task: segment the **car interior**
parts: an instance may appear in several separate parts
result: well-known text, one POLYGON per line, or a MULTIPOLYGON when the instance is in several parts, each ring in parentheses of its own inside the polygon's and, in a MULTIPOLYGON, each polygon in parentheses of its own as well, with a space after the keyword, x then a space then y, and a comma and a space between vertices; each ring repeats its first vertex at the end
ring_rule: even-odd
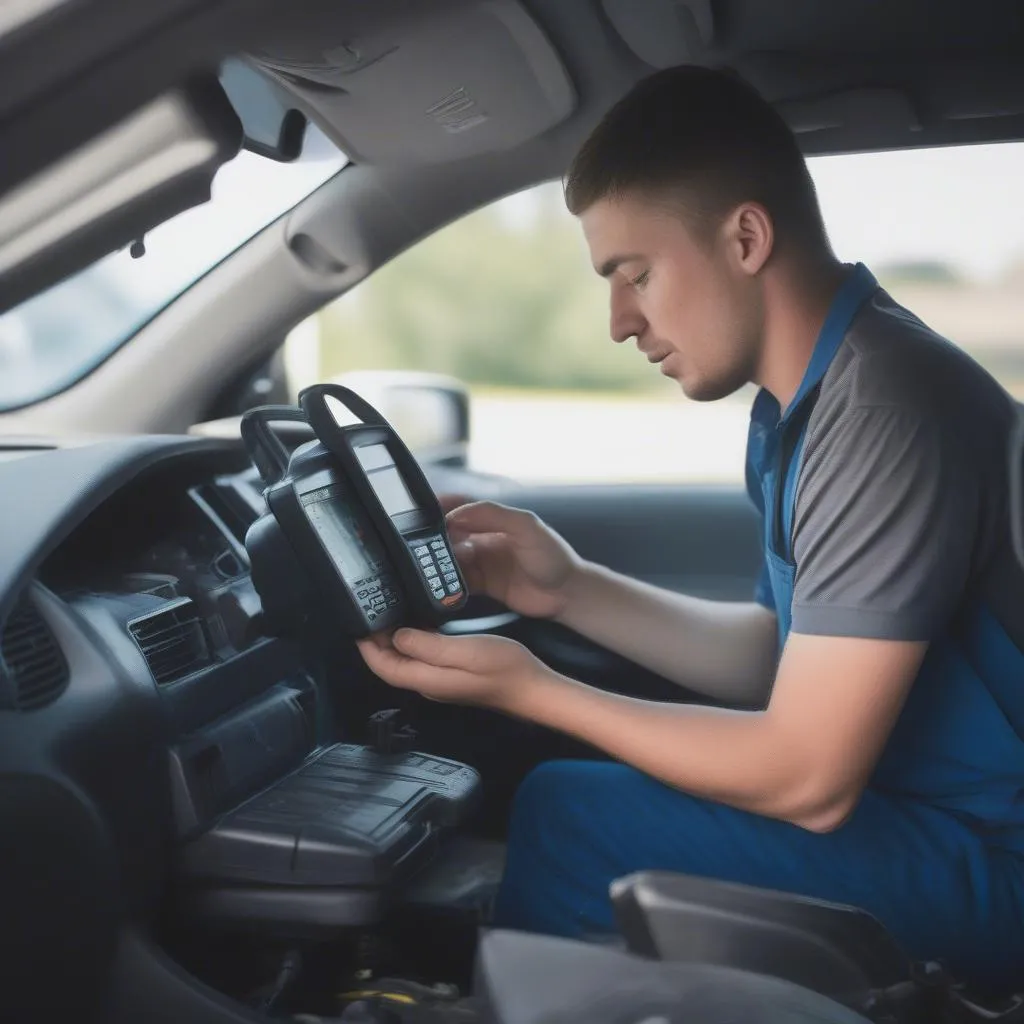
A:
MULTIPOLYGON (((655 69, 688 62, 735 68, 779 108, 808 156, 1024 141, 1024 22, 1013 2, 946 0, 434 0, 152 1, 60 0, 0 10, 0 315, 114 250, 138 245, 163 221, 208 199, 213 174, 243 147, 270 160, 292 161, 315 128, 345 155, 339 170, 137 326, 129 340, 47 393, 0 412, 0 936, 0 1018, 11 1020, 243 1022, 274 1019, 443 1020, 924 1020, 937 989, 866 913, 703 880, 654 874, 622 879, 612 891, 622 936, 604 945, 486 931, 486 915, 502 871, 508 813, 519 782, 544 760, 602 755, 531 724, 390 689, 372 675, 307 579, 253 567, 253 527, 267 514, 266 479, 241 438, 241 414, 281 395, 268 387, 285 334, 303 320, 466 212, 561 175, 589 129, 632 84, 655 69)), ((727 600, 749 600, 762 560, 755 512, 741 486, 525 484, 467 466, 469 425, 463 391, 433 387, 438 413, 453 425, 434 447, 413 450, 435 493, 494 499, 536 512, 587 558, 672 590, 727 600)), ((673 701, 702 699, 551 622, 526 619, 472 594, 441 630, 514 637, 559 672, 631 696, 673 701)), ((276 423, 285 459, 314 436, 306 422, 276 423)), ((1022 1005, 1011 993, 980 993, 977 1013, 1009 1015, 1022 1005)))

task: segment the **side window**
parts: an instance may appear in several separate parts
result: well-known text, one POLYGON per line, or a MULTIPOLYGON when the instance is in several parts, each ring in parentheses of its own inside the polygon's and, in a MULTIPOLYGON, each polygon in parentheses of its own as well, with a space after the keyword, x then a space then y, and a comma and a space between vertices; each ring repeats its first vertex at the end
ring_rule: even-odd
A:
MULTIPOLYGON (((690 401, 628 344, 615 346, 608 337, 608 286, 593 273, 578 222, 565 211, 559 183, 553 182, 504 199, 468 216, 418 244, 295 330, 286 350, 292 377, 302 383, 355 370, 420 370, 451 375, 468 384, 472 398, 471 466, 478 470, 512 476, 524 482, 741 484, 752 386, 714 404, 690 401)), ((809 163, 835 253, 843 260, 865 262, 895 298, 977 359, 1021 399, 1024 393, 1024 144, 814 158, 809 163)))
POLYGON ((686 482, 739 484, 742 480, 750 394, 707 406, 685 400, 678 389, 629 344, 615 345, 608 336, 608 286, 593 271, 578 222, 565 210, 560 184, 554 181, 506 198, 463 218, 419 243, 301 326, 289 341, 288 359, 293 380, 327 379, 345 372, 368 369, 422 370, 451 375, 469 385, 472 405, 471 465, 475 469, 537 483, 686 482))
POLYGON ((976 359, 1020 401, 1024 397, 1024 143, 1003 144, 829 157, 809 161, 834 250, 842 259, 865 261, 894 299, 976 359))

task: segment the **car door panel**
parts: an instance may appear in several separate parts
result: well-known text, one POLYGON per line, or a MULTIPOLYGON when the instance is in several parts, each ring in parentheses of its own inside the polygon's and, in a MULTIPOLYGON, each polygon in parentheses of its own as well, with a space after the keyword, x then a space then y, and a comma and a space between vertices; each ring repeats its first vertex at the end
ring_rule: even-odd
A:
POLYGON ((565 537, 582 557, 605 565, 617 571, 671 590, 722 600, 749 600, 762 560, 756 513, 744 489, 723 487, 605 485, 520 489, 514 496, 516 503, 533 511, 565 537))

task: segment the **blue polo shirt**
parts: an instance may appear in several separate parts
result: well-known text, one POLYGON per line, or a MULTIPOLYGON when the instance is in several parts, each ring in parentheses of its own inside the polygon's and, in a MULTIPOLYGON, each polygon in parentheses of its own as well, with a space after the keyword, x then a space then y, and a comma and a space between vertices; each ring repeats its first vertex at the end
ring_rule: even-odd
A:
MULTIPOLYGON (((747 459, 747 487, 762 516, 765 560, 755 599, 776 612, 781 651, 789 632, 929 642, 926 658, 868 788, 942 812, 934 821, 972 830, 992 852, 993 862, 1016 878, 1016 915, 1024 919, 1024 575, 1011 552, 1007 449, 1016 416, 1012 400, 981 367, 886 295, 863 264, 852 269, 833 302, 797 395, 785 411, 768 392, 760 392, 752 410, 747 459)), ((972 882, 984 891, 989 881, 982 871, 972 882)))
POLYGON ((783 413, 770 394, 761 391, 752 410, 747 463, 748 489, 762 514, 765 563, 755 598, 777 613, 781 651, 789 632, 930 642, 929 653, 874 781, 942 807, 985 830, 1006 847, 1024 853, 1024 653, 1024 576, 1011 551, 1007 448, 1015 417, 1012 400, 982 368, 892 301, 861 264, 852 270, 831 307, 797 396, 783 413))
MULTIPOLYGON (((790 632, 928 642, 928 653, 870 781, 849 821, 830 833, 820 833, 680 792, 620 763, 553 761, 534 771, 519 790, 509 833, 507 869, 496 909, 497 924, 565 935, 590 935, 616 926, 608 893, 612 880, 637 871, 663 870, 716 878, 861 907, 882 921, 912 959, 944 959, 956 977, 984 990, 1024 987, 1024 576, 1011 551, 1007 459, 1016 407, 996 382, 973 361, 891 300, 862 265, 851 269, 831 306, 800 388, 785 411, 767 391, 758 395, 752 410, 747 459, 748 490, 762 516, 765 559, 755 598, 776 612, 781 650, 790 632)), ((828 688, 830 665, 822 665, 820 685, 828 688)))

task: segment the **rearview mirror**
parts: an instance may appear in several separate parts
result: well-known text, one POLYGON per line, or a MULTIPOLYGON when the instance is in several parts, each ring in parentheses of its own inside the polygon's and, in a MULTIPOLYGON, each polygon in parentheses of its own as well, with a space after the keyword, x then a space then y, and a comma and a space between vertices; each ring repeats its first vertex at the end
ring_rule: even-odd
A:
POLYGON ((301 155, 308 122, 305 116, 292 105, 292 100, 281 87, 240 58, 229 58, 222 63, 219 80, 241 121, 243 133, 242 148, 268 158, 282 162, 292 162, 301 155))

